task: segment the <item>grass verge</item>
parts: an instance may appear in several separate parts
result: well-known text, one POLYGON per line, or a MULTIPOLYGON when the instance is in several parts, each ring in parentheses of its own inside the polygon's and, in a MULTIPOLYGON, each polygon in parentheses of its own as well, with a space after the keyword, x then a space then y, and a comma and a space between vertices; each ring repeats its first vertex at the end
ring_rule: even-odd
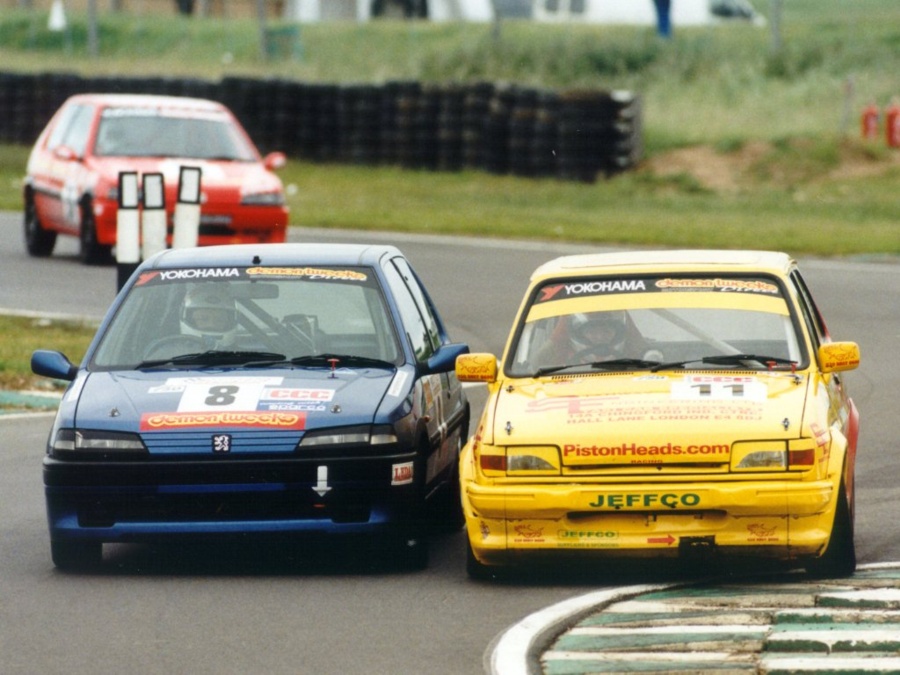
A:
POLYGON ((78 321, 20 316, 0 315, 0 335, 4 336, 0 343, 0 390, 27 390, 57 392, 62 391, 64 383, 33 375, 30 366, 31 353, 36 349, 51 347, 64 353, 74 362, 80 361, 96 331, 96 325, 78 321))

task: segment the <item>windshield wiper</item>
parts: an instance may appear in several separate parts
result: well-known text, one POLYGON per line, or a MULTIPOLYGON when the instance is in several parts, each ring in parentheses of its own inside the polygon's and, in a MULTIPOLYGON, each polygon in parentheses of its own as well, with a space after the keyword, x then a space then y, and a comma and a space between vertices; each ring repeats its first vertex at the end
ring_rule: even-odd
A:
POLYGON ((138 364, 137 369, 144 369, 165 366, 195 366, 250 365, 262 367, 285 361, 285 355, 273 352, 255 351, 208 350, 204 352, 189 353, 161 359, 147 360, 138 364))
POLYGON ((593 362, 589 365, 594 369, 622 370, 645 369, 650 369, 660 365, 660 361, 635 358, 619 358, 602 361, 593 362))
POLYGON ((743 365, 748 361, 753 361, 770 368, 774 366, 789 366, 794 367, 798 365, 797 361, 781 357, 756 354, 739 353, 737 354, 729 354, 715 355, 666 363, 661 363, 651 368, 652 372, 673 368, 681 368, 692 363, 700 363, 712 365, 743 365))
POLYGON ((534 377, 539 377, 559 372, 570 369, 582 368, 586 368, 608 370, 620 370, 653 369, 661 363, 658 361, 633 358, 618 358, 602 361, 597 361, 589 363, 552 366, 541 367, 535 372, 534 377))
POLYGON ((296 357, 289 360, 289 364, 300 366, 317 366, 342 367, 347 365, 360 367, 395 368, 395 364, 381 359, 356 355, 328 353, 309 355, 296 357))

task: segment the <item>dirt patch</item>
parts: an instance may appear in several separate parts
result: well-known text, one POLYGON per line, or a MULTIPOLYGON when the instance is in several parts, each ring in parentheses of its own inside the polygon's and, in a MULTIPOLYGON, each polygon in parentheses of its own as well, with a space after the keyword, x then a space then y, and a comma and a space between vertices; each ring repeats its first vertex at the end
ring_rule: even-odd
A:
POLYGON ((704 188, 718 192, 734 192, 739 191, 748 170, 768 152, 767 144, 755 143, 746 145, 737 152, 722 153, 709 146, 700 146, 678 149, 648 158, 642 165, 642 169, 659 176, 689 176, 704 188))
MULTIPOLYGON (((782 184, 786 175, 797 174, 796 157, 792 160, 779 159, 779 154, 771 143, 758 141, 745 144, 736 151, 721 152, 710 146, 697 146, 670 151, 646 159, 639 169, 658 176, 689 176, 702 187, 715 192, 730 193, 738 192, 750 182, 756 184, 765 183, 782 184)), ((900 150, 893 151, 871 148, 855 143, 848 142, 839 147, 837 164, 819 172, 808 166, 804 167, 805 180, 849 180, 882 174, 900 166, 900 150)), ((802 155, 802 140, 793 149, 802 155)))

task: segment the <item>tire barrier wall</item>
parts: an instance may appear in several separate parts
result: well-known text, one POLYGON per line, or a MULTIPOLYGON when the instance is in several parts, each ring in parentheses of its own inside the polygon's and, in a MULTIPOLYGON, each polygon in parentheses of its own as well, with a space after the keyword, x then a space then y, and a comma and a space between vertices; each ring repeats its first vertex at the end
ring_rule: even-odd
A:
POLYGON ((438 85, 415 82, 390 82, 380 85, 338 85, 305 83, 287 80, 226 77, 217 82, 193 79, 157 78, 85 77, 62 73, 24 74, 0 72, 0 142, 30 145, 61 104, 71 95, 82 93, 137 93, 191 96, 221 101, 233 111, 262 151, 280 150, 297 159, 364 164, 390 164, 408 168, 447 171, 474 169, 495 173, 590 182, 632 168, 642 156, 641 100, 635 93, 592 90, 555 91, 487 83, 438 85))

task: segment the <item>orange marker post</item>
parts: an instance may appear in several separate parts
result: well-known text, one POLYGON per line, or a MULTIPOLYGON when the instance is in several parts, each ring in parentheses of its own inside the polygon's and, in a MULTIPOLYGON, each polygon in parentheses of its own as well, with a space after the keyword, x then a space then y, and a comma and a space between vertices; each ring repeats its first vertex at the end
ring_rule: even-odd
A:
POLYGON ((874 102, 864 108, 861 117, 861 134, 863 139, 868 140, 874 140, 878 138, 879 134, 880 110, 874 102))
POLYGON ((887 146, 894 148, 900 148, 900 102, 896 99, 894 99, 888 109, 885 116, 887 146))

